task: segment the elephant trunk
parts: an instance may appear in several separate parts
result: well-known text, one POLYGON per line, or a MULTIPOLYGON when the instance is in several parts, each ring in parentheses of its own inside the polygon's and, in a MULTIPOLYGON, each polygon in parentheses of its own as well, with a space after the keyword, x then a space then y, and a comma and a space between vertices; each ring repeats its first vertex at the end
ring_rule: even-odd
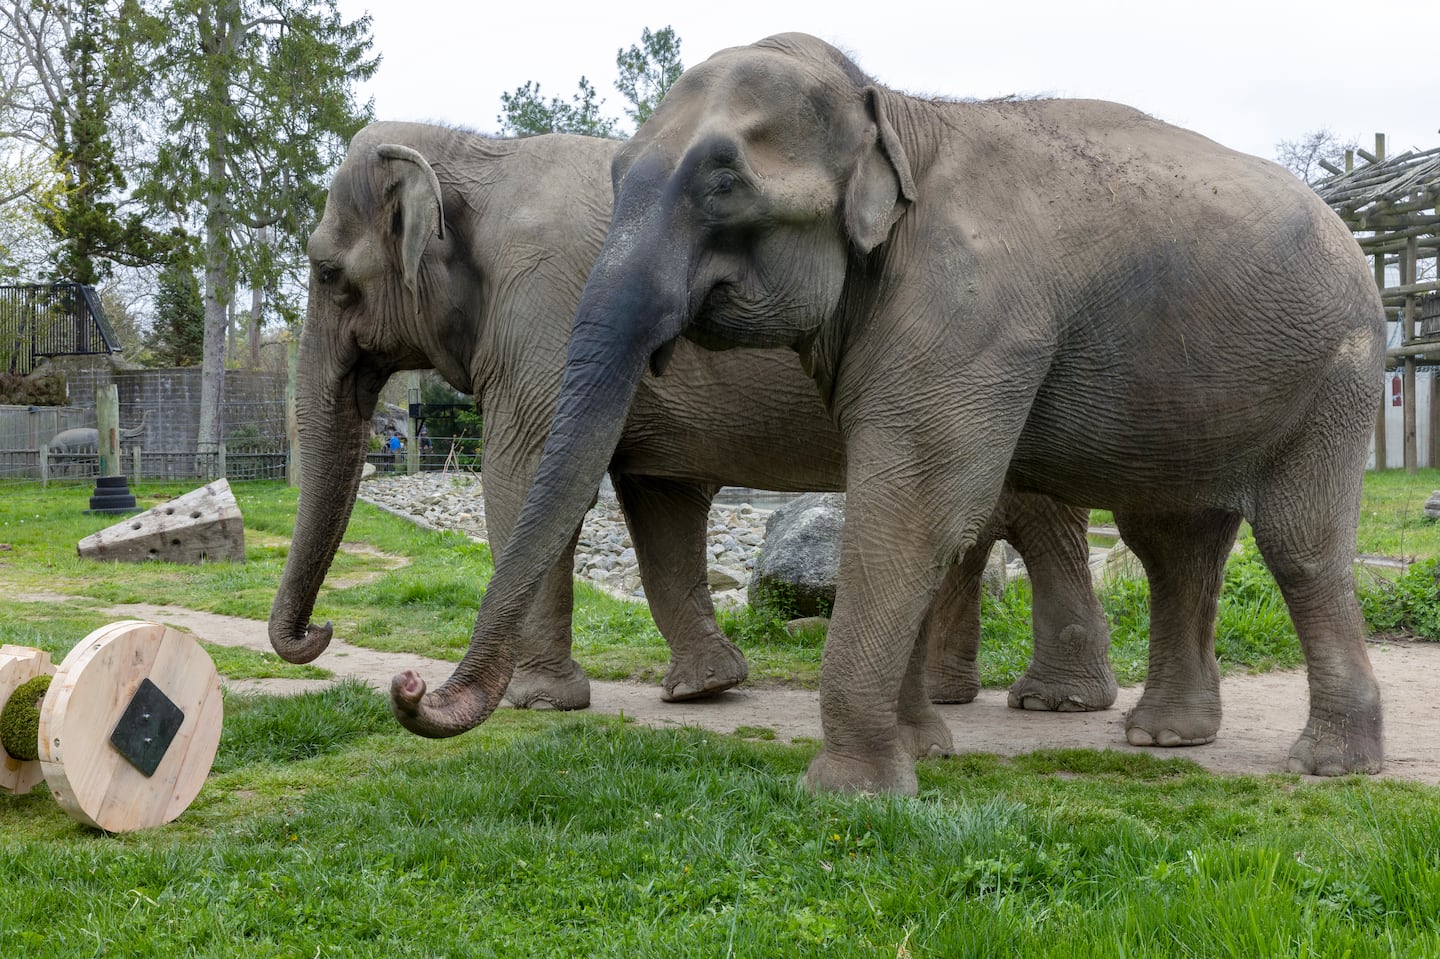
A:
POLYGON ((665 352, 686 323, 684 286, 685 264, 672 252, 669 268, 654 268, 656 245, 647 250, 633 250, 612 231, 583 293, 569 346, 561 391, 537 472, 503 554, 496 558, 496 571, 487 588, 467 653, 450 678, 434 692, 427 692, 424 680, 410 670, 396 676, 392 684, 392 711, 403 726, 422 736, 441 737, 460 734, 484 721, 499 702, 514 670, 516 634, 545 574, 554 566, 591 504, 618 443, 632 401, 648 361, 665 352), (636 262, 649 263, 648 271, 628 268, 636 262))
POLYGON ((377 393, 357 386, 359 376, 352 370, 340 376, 324 376, 315 362, 317 348, 308 335, 302 342, 300 361, 301 376, 297 398, 297 424, 303 452, 300 499, 291 546, 268 622, 271 645, 283 659, 297 664, 312 661, 326 649, 334 632, 330 623, 318 626, 309 622, 319 591, 344 534, 354 504, 363 467, 371 417, 377 401, 377 393))

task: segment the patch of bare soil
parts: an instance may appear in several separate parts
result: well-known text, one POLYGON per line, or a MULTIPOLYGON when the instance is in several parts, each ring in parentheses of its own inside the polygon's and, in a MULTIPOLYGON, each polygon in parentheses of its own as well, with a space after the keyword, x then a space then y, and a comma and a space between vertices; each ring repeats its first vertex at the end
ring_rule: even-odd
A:
MULTIPOLYGON (((1214 772, 1253 774, 1284 772, 1289 750, 1304 724, 1308 703, 1304 671, 1287 671, 1253 675, 1229 675, 1222 680, 1223 723, 1216 743, 1177 749, 1129 746, 1124 736, 1123 715, 1140 698, 1141 686, 1122 688, 1116 705, 1099 713, 1047 713, 1008 709, 1004 690, 984 690, 974 703, 939 707, 951 727, 958 750, 1013 755, 1044 748, 1142 749, 1158 756, 1187 758, 1214 772)), ((658 686, 592 681, 592 711, 625 716, 654 727, 689 725, 729 734, 738 728, 771 729, 779 741, 821 738, 817 692, 777 687, 741 687, 708 700, 685 703, 662 703, 658 686)), ((1382 776, 1440 785, 1440 700, 1435 696, 1440 643, 1384 642, 1369 645, 1370 658, 1384 693, 1388 761, 1382 776)), ((129 603, 106 608, 106 615, 162 622, 216 644, 270 651, 265 623, 174 607, 129 603)), ((454 664, 412 655, 376 652, 336 640, 314 663, 339 677, 354 676, 385 692, 396 671, 415 668, 433 687, 450 674, 454 664)), ((234 690, 293 693, 322 686, 325 680, 246 680, 226 684, 234 690)))

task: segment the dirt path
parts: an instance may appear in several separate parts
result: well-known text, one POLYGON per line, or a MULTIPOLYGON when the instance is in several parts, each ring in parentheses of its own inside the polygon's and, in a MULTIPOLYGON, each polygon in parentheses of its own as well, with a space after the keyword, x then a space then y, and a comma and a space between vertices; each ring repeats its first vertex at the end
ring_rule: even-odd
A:
MULTIPOLYGON (((1217 743, 1175 750, 1147 748, 1156 755, 1188 758, 1215 772, 1257 774, 1284 771, 1288 751, 1303 724, 1308 702, 1303 671, 1229 676, 1222 681, 1224 719, 1217 743)), ((781 742, 804 737, 821 739, 817 693, 785 688, 741 688, 707 701, 679 704, 661 703, 658 686, 592 681, 592 711, 620 713, 651 726, 692 725, 729 733, 741 726, 770 729, 781 742)), ((1440 678, 1440 643, 1375 643, 1368 648, 1385 697, 1387 729, 1387 762, 1384 776, 1440 785, 1440 701, 1435 694, 1440 678)), ((1125 742, 1121 717, 1139 698, 1140 686, 1123 688, 1115 706, 1101 713, 1075 714, 1028 712, 1007 708, 1004 690, 985 690, 973 704, 940 707, 952 729, 958 749, 1013 755, 1042 748, 1136 749, 1125 742)), ((270 651, 265 623, 174 607, 133 604, 108 607, 104 614, 162 622, 216 644, 270 651)), ((336 640, 315 663, 341 677, 356 676, 378 689, 388 690, 391 677, 401 669, 416 668, 433 685, 448 676, 454 664, 412 655, 375 652, 336 640)), ((233 690, 290 693, 321 687, 325 680, 246 680, 227 683, 233 690)))

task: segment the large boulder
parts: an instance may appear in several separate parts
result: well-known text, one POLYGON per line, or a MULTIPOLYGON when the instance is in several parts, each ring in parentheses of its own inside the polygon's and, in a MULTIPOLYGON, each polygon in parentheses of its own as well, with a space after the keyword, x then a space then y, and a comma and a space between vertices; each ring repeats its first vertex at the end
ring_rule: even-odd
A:
MULTIPOLYGON (((788 618, 829 616, 835 603, 845 502, 844 493, 810 493, 800 496, 776 509, 767 522, 765 538, 748 585, 747 596, 751 607, 771 609, 788 618)), ((1024 567, 1011 546, 1002 540, 994 544, 983 575, 983 587, 994 596, 1002 595, 1010 576, 1025 577, 1024 567), (1014 562, 1014 571, 1006 571, 1009 562, 1014 562)))
POLYGON ((767 520, 765 538, 748 585, 747 594, 751 606, 770 609, 788 619, 809 616, 828 616, 833 608, 839 564, 845 498, 843 493, 812 493, 802 495, 776 509, 767 520))

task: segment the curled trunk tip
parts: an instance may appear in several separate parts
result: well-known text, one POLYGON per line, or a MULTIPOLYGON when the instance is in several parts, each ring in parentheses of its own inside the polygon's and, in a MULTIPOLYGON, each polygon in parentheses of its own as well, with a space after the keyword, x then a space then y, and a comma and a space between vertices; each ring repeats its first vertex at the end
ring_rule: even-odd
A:
POLYGON ((285 629, 272 622, 270 633, 272 646, 280 657, 289 662, 299 664, 311 662, 327 649, 333 635, 333 624, 328 620, 323 626, 308 624, 302 634, 298 635, 291 629, 285 629))
POLYGON ((499 696, 489 696, 479 685, 448 682, 432 693, 428 693, 425 681, 413 670, 405 670, 393 677, 391 687, 391 711, 399 723, 413 733, 430 738, 445 738, 461 734, 485 722, 498 703, 499 696))

